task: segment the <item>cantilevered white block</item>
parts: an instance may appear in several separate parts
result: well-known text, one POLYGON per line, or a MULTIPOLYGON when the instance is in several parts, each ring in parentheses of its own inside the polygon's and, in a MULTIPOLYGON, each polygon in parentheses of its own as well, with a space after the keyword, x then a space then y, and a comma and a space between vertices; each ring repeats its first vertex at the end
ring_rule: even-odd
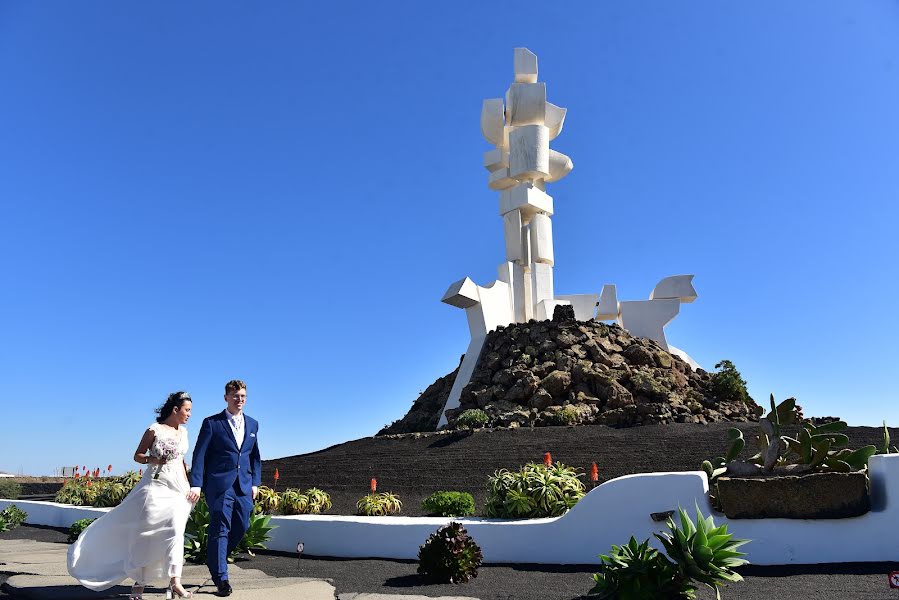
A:
POLYGON ((553 214, 553 199, 545 192, 528 183, 522 183, 504 191, 500 195, 500 216, 514 210, 520 210, 526 222, 535 214, 540 213, 553 214))
POLYGON ((521 212, 514 210, 503 215, 506 253, 505 252, 506 260, 526 264, 530 262, 528 254, 529 240, 526 236, 526 230, 523 226, 521 212))
POLYGON ((498 148, 484 153, 484 165, 487 170, 491 172, 494 172, 502 168, 509 168, 509 154, 501 148, 498 148))
POLYGON ((551 300, 554 298, 553 289, 553 266, 543 263, 531 263, 532 306, 535 306, 544 300, 551 300))
POLYGON ((617 290, 615 284, 605 284, 602 289, 597 310, 596 320, 617 320, 619 313, 619 305, 617 295, 617 290))
POLYGON ((669 349, 664 332, 664 328, 678 313, 680 309, 680 299, 664 299, 662 300, 629 301, 619 302, 619 325, 635 336, 644 337, 655 340, 665 351, 669 349))
POLYGON ((573 168, 573 163, 569 157, 550 148, 549 153, 549 176, 544 179, 546 183, 557 181, 569 174, 573 168))
POLYGON ((697 294, 692 284, 694 275, 681 275, 665 277, 657 284, 650 296, 650 300, 657 299, 670 299, 677 298, 683 303, 691 303, 696 300, 697 294))
POLYGON ((469 278, 467 277, 452 284, 442 298, 441 301, 450 305, 465 309, 475 306, 480 300, 477 289, 479 287, 469 278))
POLYGON ((539 321, 542 320, 548 320, 552 319, 556 306, 571 304, 567 300, 552 299, 550 300, 544 300, 537 304, 535 310, 534 319, 539 321))
POLYGON ((668 346, 668 352, 679 357, 692 367, 692 369, 695 370, 699 369, 700 367, 696 361, 684 351, 670 344, 668 346))
POLYGON ((534 125, 544 125, 546 110, 546 88, 544 83, 513 83, 506 94, 506 124, 514 126, 534 125))
POLYGON ((504 107, 502 99, 487 99, 483 101, 481 116, 481 131, 483 136, 491 143, 498 146, 503 144, 503 128, 505 124, 504 107))
POLYGON ((493 190, 497 191, 506 190, 519 184, 518 180, 510 177, 508 168, 499 168, 488 175, 488 187, 493 190))
POLYGON ((537 56, 526 48, 515 48, 513 61, 514 69, 514 80, 518 83, 537 83, 538 73, 537 56))
POLYGON ((563 128, 565 117, 567 113, 567 109, 555 105, 547 101, 546 106, 545 122, 543 123, 548 127, 551 141, 557 137, 561 132, 563 128))
POLYGON ((552 266, 554 262, 551 218, 544 214, 535 214, 528 225, 530 242, 531 261, 537 263, 544 263, 552 266))
POLYGON ((510 176, 516 179, 523 180, 545 178, 550 175, 550 165, 549 161, 550 153, 549 146, 548 129, 541 125, 528 125, 514 128, 510 135, 510 176))
POLYGON ((596 312, 597 304, 599 297, 597 294, 583 294, 579 295, 557 295, 555 299, 561 301, 567 301, 573 306, 576 319, 582 321, 586 321, 594 318, 596 312))
POLYGON ((485 335, 499 326, 506 326, 512 322, 512 317, 509 286, 504 282, 496 280, 486 287, 476 286, 480 304, 466 309, 470 331, 473 338, 485 335))

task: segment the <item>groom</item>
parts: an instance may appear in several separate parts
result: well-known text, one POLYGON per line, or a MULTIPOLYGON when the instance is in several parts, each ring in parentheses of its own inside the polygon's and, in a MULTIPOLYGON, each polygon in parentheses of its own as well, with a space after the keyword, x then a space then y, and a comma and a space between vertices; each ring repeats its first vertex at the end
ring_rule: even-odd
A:
POLYGON ((225 386, 226 410, 204 419, 194 451, 190 479, 191 488, 187 498, 192 502, 198 500, 202 488, 210 513, 207 560, 211 576, 220 596, 228 596, 233 592, 228 580, 227 557, 238 546, 248 528, 254 501, 261 483, 261 459, 257 442, 258 422, 243 413, 247 397, 245 383, 239 380, 231 380, 225 386))

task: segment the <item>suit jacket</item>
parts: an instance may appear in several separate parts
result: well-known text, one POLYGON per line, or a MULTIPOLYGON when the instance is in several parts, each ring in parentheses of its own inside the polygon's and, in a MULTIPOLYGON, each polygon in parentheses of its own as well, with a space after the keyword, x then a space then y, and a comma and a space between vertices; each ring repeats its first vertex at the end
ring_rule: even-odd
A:
POLYGON ((190 476, 190 486, 201 487, 211 507, 213 499, 220 497, 237 482, 240 494, 252 495, 252 486, 261 486, 261 458, 257 440, 258 422, 244 413, 244 440, 239 448, 227 417, 227 410, 204 419, 194 450, 190 476))

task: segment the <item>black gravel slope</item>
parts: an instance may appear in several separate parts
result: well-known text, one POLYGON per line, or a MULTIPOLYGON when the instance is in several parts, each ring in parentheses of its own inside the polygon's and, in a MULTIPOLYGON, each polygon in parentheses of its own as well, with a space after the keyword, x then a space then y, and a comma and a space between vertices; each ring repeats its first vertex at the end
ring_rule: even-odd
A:
MULTIPOLYGON (((615 430, 604 426, 555 427, 490 430, 449 434, 411 434, 398 438, 376 437, 359 439, 313 453, 263 461, 263 482, 271 487, 275 468, 279 469, 280 479, 278 489, 319 487, 330 493, 334 506, 329 513, 354 514, 356 501, 368 491, 370 478, 378 478, 378 490, 398 493, 404 502, 403 515, 421 516, 420 501, 437 490, 467 491, 473 493, 480 515, 486 498, 485 485, 488 477, 499 468, 516 469, 527 462, 541 462, 544 452, 551 452, 554 460, 585 469, 588 474, 591 461, 597 463, 602 481, 628 474, 645 472, 698 470, 702 460, 723 454, 727 448, 726 430, 732 426, 740 427, 748 441, 757 429, 754 423, 717 423, 708 425, 692 424, 655 425, 615 430)), ((875 427, 850 427, 847 432, 853 447, 882 443, 882 429, 875 427)), ((899 440, 899 429, 892 429, 891 438, 899 440)))

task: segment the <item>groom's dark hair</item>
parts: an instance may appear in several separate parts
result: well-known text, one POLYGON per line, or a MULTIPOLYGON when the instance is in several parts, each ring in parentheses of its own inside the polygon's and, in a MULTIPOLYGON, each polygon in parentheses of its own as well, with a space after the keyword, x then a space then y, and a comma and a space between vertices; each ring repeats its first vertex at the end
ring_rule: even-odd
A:
POLYGON ((247 386, 242 380, 234 379, 225 384, 225 394, 226 394, 243 389, 245 390, 247 386))

